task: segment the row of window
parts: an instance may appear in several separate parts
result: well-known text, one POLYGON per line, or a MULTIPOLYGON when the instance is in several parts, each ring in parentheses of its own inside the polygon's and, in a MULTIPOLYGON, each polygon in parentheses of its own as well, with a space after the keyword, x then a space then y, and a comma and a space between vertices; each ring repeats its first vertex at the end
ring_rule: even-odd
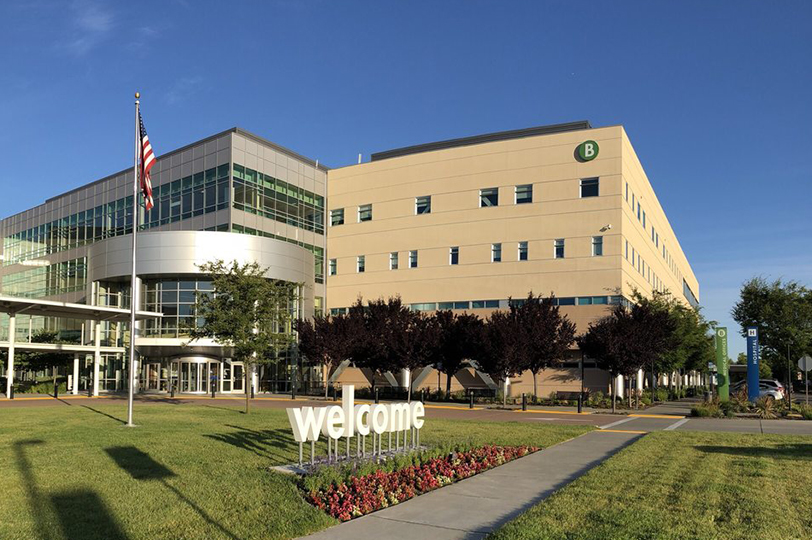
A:
POLYGON ((652 270, 650 266, 641 255, 627 239, 625 245, 625 258, 652 287, 657 291, 664 292, 667 288, 665 284, 659 276, 652 270))
MULTIPOLYGON (((652 242, 659 251, 661 246, 662 257, 671 271, 679 280, 684 278, 678 266, 674 260, 670 252, 667 250, 665 241, 662 242, 662 247, 660 244, 659 234, 653 224, 650 228, 650 236, 652 242)), ((642 207, 640 200, 630 189, 628 182, 625 182, 625 200, 631 207, 633 215, 635 214, 638 220, 648 235, 647 217, 646 212, 642 207)))
MULTIPOLYGON (((523 305, 524 299, 503 300, 497 300, 451 301, 443 302, 413 303, 408 306, 413 311, 457 310, 480 309, 505 309, 512 305, 523 305)), ((557 297, 553 300, 555 305, 564 306, 603 305, 629 304, 627 300, 619 296, 590 296, 568 297, 557 297)), ((331 315, 346 314, 349 308, 330 308, 331 315)))
POLYGON ((294 185, 235 163, 233 175, 234 179, 234 207, 238 209, 320 234, 324 234, 324 197, 294 185))
MULTIPOLYGON (((480 207, 492 207, 499 206, 499 187, 479 189, 479 195, 480 207)), ((533 184, 514 186, 514 205, 533 203, 533 184)), ((580 198, 594 197, 599 196, 599 178, 580 179, 580 198)), ((431 214, 432 209, 431 195, 415 197, 415 215, 431 214)), ((356 219, 358 223, 372 220, 372 204, 364 204, 357 207, 356 219)), ((345 208, 338 208, 330 211, 330 226, 336 226, 345 224, 345 208)))
MULTIPOLYGON (((529 261, 528 241, 517 242, 517 261, 529 261)), ((565 239, 555 239, 553 247, 553 256, 557 259, 565 258, 565 239)), ((603 256, 603 236, 594 236, 592 240, 592 256, 603 256)), ((502 262, 502 243, 492 243, 491 248, 491 262, 502 262)), ((460 246, 451 246, 449 250, 449 265, 458 265, 460 261, 460 246)), ((399 269, 399 252, 390 252, 389 257, 389 270, 395 270, 399 269)), ((418 268, 418 250, 410 250, 408 256, 408 268, 418 268)), ((356 261, 356 273, 365 273, 366 262, 365 255, 358 255, 356 261)), ((329 259, 329 275, 337 275, 337 259, 329 259)))
MULTIPOLYGON (((75 248, 108 238, 132 233, 133 197, 128 195, 115 201, 4 237, 4 266, 75 248)), ((225 164, 175 181, 154 187, 153 192, 154 206, 148 213, 141 208, 142 216, 139 220, 142 224, 139 231, 186 219, 228 207, 229 193, 228 185, 229 165, 225 164)))
POLYGON ((313 253, 315 261, 315 279, 316 283, 324 283, 324 248, 320 246, 316 246, 289 238, 273 234, 265 231, 261 231, 251 228, 233 224, 232 227, 232 232, 236 233, 273 238, 297 245, 304 248, 313 253))
POLYGON ((87 283, 87 264, 86 257, 71 260, 38 267, 2 276, 2 288, 3 294, 20 297, 31 298, 39 298, 85 290, 87 283))

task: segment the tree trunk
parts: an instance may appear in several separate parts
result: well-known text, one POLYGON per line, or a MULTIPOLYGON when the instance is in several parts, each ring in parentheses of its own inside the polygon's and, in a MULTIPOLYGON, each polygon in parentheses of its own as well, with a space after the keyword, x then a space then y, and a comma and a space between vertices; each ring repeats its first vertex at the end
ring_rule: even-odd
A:
POLYGON ((616 412, 616 375, 610 373, 610 392, 612 396, 612 413, 616 412))
POLYGON ((249 414, 250 395, 249 378, 249 371, 248 366, 244 364, 244 376, 245 384, 244 382, 245 400, 245 414, 249 414))
POLYGON ((533 395, 534 397, 534 401, 536 401, 538 397, 537 382, 537 374, 534 370, 533 373, 533 379, 534 391, 533 395))
POLYGON ((326 402, 329 398, 329 380, 330 376, 329 369, 330 371, 330 366, 329 362, 324 364, 325 368, 325 379, 324 383, 325 387, 325 400, 326 402))
POLYGON ((451 391, 451 386, 452 382, 451 381, 452 376, 453 375, 446 373, 447 378, 446 385, 446 397, 447 399, 450 395, 451 391))

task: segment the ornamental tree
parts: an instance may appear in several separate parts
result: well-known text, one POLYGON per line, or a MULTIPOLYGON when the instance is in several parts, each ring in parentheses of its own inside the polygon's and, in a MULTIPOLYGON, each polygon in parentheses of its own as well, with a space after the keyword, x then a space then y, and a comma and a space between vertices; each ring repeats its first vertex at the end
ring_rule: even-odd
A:
POLYGON ((616 376, 630 377, 643 367, 649 359, 660 357, 671 345, 672 335, 675 330, 675 324, 666 311, 657 310, 646 304, 635 304, 628 308, 619 304, 612 311, 610 315, 590 324, 587 332, 577 338, 578 345, 587 356, 594 358, 598 367, 609 372, 612 379, 613 413, 616 408, 616 393, 614 389, 614 380, 616 376))
POLYGON ((212 280, 213 294, 198 293, 196 303, 198 318, 202 318, 202 324, 190 330, 191 342, 203 338, 212 338, 232 350, 232 357, 245 364, 245 413, 249 413, 250 393, 250 374, 254 374, 257 364, 276 362, 280 352, 289 348, 296 341, 292 329, 292 308, 298 297, 298 290, 301 284, 266 278, 267 270, 255 262, 244 264, 234 261, 226 263, 221 260, 215 260, 199 266, 200 270, 212 280))
POLYGON ((380 299, 369 301, 365 306, 361 297, 350 307, 348 315, 353 322, 353 327, 356 333, 352 354, 356 366, 368 369, 372 372, 372 388, 374 393, 376 381, 376 376, 382 376, 388 372, 394 371, 402 367, 402 359, 401 338, 397 335, 405 328, 404 323, 412 314, 410 310, 402 304, 400 297, 387 300, 380 299))
POLYGON ((446 395, 451 393, 451 379, 461 368, 463 363, 467 360, 475 358, 482 342, 482 336, 484 329, 484 323, 478 316, 471 314, 456 314, 449 310, 435 311, 434 318, 437 324, 438 338, 432 353, 431 359, 438 370, 447 376, 446 385, 446 395))
POLYGON ((503 385, 503 405, 506 405, 506 384, 509 378, 516 375, 524 369, 528 354, 526 348, 528 340, 522 339, 515 306, 511 306, 510 311, 494 311, 488 318, 484 329, 482 342, 475 359, 482 370, 503 385))
POLYGON ((568 351, 575 342, 576 325, 570 321, 566 315, 561 315, 552 295, 547 298, 535 296, 530 292, 522 304, 516 309, 519 338, 525 341, 526 345, 522 349, 526 355, 522 363, 524 368, 533 374, 534 395, 538 397, 537 375, 545 369, 561 364, 568 351))
POLYGON ((330 374, 344 361, 350 358, 352 354, 356 333, 353 328, 354 320, 344 314, 328 315, 317 314, 310 320, 300 319, 295 322, 295 327, 299 337, 299 350, 305 357, 322 365, 325 371, 325 399, 329 398, 329 386, 327 382, 330 374))

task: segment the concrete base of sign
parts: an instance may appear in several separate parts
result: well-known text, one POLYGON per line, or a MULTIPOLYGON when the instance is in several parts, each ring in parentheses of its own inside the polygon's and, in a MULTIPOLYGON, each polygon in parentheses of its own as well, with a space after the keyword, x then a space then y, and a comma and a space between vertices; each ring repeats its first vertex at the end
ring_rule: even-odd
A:
POLYGON ((314 473, 319 469, 325 467, 352 464, 364 464, 372 462, 378 463, 383 462, 392 457, 398 456, 415 452, 421 452, 428 449, 424 446, 414 448, 410 448, 407 453, 401 448, 400 450, 384 451, 382 453, 374 455, 359 456, 353 455, 349 457, 345 456, 340 456, 336 459, 328 461, 326 457, 318 457, 313 463, 307 462, 301 464, 295 463, 284 465, 270 467, 270 470, 277 472, 302 476, 314 473))

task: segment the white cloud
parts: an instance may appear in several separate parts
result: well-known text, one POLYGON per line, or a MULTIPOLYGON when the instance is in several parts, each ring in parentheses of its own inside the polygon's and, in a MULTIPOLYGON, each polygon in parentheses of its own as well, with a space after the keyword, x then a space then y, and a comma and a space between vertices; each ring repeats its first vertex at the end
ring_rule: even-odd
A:
POLYGON ((165 96, 166 104, 173 105, 184 101, 196 92, 197 87, 203 82, 203 78, 200 76, 193 76, 191 77, 184 77, 175 81, 175 83, 170 87, 165 96))
POLYGON ((66 42, 62 44, 62 48, 74 56, 84 56, 107 38, 115 26, 115 18, 112 12, 108 11, 100 4, 91 0, 76 0, 71 6, 72 15, 70 21, 72 28, 70 33, 74 36, 66 42))

